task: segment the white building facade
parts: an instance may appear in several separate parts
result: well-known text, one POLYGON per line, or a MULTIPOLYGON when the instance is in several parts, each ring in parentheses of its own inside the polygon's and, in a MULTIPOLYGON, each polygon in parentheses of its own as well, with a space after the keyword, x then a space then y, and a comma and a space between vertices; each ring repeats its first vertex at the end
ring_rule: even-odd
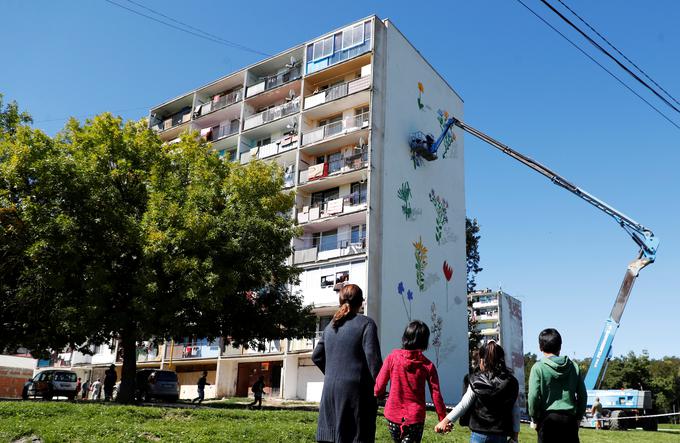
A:
POLYGON ((345 282, 357 283, 364 291, 366 302, 364 312, 378 323, 383 356, 400 346, 401 335, 410 318, 424 320, 432 329, 432 344, 426 355, 438 364, 445 401, 452 403, 460 398, 461 381, 468 368, 467 317, 465 283, 465 213, 462 134, 457 128, 449 133, 435 161, 429 162, 411 154, 408 142, 411 132, 422 131, 438 136, 448 114, 463 118, 463 101, 390 21, 371 16, 295 47, 154 107, 150 113, 150 125, 166 143, 173 143, 185 130, 193 130, 212 143, 210 148, 227 161, 246 163, 254 159, 277 163, 285 170, 285 187, 297 195, 292 214, 304 231, 295 241, 291 262, 304 270, 294 291, 301 291, 306 304, 312 305, 318 318, 316 335, 305 339, 264 342, 265 352, 227 347, 223 352, 221 343, 191 338, 158 346, 149 343, 138 351, 138 366, 171 367, 179 373, 183 398, 195 396, 195 383, 204 369, 209 372, 207 396, 246 396, 257 377, 264 374, 268 395, 289 399, 319 400, 324 377, 311 361, 311 353, 320 334, 338 307, 337 289, 345 282))

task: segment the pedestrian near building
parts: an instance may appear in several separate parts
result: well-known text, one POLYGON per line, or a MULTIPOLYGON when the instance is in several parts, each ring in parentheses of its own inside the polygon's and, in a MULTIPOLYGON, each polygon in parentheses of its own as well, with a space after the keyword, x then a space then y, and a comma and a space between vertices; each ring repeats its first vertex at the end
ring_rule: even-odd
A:
POLYGON ((192 403, 198 402, 198 404, 202 404, 200 403, 204 400, 205 390, 205 386, 210 384, 208 383, 207 382, 207 371, 203 371, 202 375, 199 379, 197 383, 197 390, 198 396, 192 400, 192 403))
POLYGON ((89 379, 83 383, 82 388, 82 400, 87 400, 91 385, 91 384, 89 379))
POLYGON ((579 443, 578 433, 579 423, 585 412, 587 401, 587 392, 583 381, 580 376, 579 366, 566 356, 560 356, 562 342, 562 338, 557 330, 550 328, 542 331, 539 335, 539 347, 544 356, 542 360, 534 364, 531 370, 529 380, 528 406, 529 414, 536 425, 539 443, 579 443))
POLYGON ((101 398, 101 392, 102 386, 101 379, 99 378, 97 379, 92 384, 91 390, 92 392, 91 399, 94 400, 100 400, 101 398))
POLYGON ((388 382, 390 383, 390 390, 384 412, 390 434, 395 443, 420 443, 423 433, 426 414, 426 407, 425 388, 428 383, 432 399, 440 421, 446 416, 446 408, 440 391, 438 374, 435 365, 423 355, 423 351, 427 349, 429 344, 430 331, 427 325, 421 321, 416 320, 409 323, 402 336, 402 348, 393 350, 384 362, 378 376, 373 393, 378 399, 385 395, 388 382))
POLYGON ((479 368, 468 378, 469 384, 462 399, 446 417, 435 426, 435 431, 440 433, 447 432, 452 428, 453 422, 464 415, 471 431, 470 443, 501 443, 518 441, 518 436, 520 429, 520 410, 518 404, 519 383, 507 367, 503 348, 492 340, 479 349, 479 368))
POLYGON ((109 368, 105 372, 104 384, 104 388, 105 400, 108 401, 112 400, 113 394, 113 390, 117 380, 117 375, 115 365, 111 364, 109 368))
POLYGON ((251 389, 254 395, 254 401, 248 405, 253 408, 258 403, 258 408, 262 408, 262 401, 264 393, 265 384, 264 380, 264 376, 260 376, 257 381, 253 385, 251 389))
POLYGON ((75 396, 73 398, 77 400, 77 398, 81 390, 82 386, 82 382, 80 377, 78 377, 77 380, 75 396))
POLYGON ((591 412, 592 416, 595 421, 595 426, 596 430, 602 430, 602 410, 603 408, 601 403, 599 397, 596 397, 594 402, 591 408, 591 412))
POLYGON ((368 317, 359 314, 364 300, 362 291, 357 285, 347 284, 339 292, 339 308, 330 323, 325 329, 313 352, 312 359, 324 375, 324 381, 320 405, 316 437, 317 442, 352 443, 356 442, 371 443, 375 441, 377 406, 373 388, 382 364, 377 328, 375 322, 368 317))

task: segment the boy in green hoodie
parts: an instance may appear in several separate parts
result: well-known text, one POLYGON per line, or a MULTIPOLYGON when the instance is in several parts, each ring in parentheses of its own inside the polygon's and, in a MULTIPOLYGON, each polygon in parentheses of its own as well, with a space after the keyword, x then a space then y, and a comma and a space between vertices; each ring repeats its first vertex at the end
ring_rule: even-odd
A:
POLYGON ((584 383, 580 376, 579 367, 566 356, 560 356, 562 341, 560 334, 557 330, 550 328, 542 331, 539 335, 539 347, 545 358, 533 365, 530 374, 529 383, 528 404, 529 414, 537 425, 538 443, 579 443, 578 431, 580 421, 586 410, 587 394, 584 383))

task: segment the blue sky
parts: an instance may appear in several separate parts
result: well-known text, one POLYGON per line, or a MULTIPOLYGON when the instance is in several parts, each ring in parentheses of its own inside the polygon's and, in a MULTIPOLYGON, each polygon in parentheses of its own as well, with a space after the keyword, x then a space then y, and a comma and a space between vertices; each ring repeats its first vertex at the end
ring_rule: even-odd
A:
MULTIPOLYGON (((148 1, 144 4, 231 41, 272 54, 372 13, 391 19, 465 100, 465 121, 555 169, 567 178, 654 230, 662 241, 657 262, 641 272, 614 344, 616 354, 647 349, 652 356, 680 355, 676 323, 680 308, 680 295, 674 280, 680 270, 679 196, 680 132, 514 1, 391 2, 349 1, 321 7, 319 2, 195 2, 148 1)), ((99 0, 56 2, 45 0, 4 0, 1 5, 3 53, 0 63, 0 92, 32 113, 38 127, 53 135, 70 115, 80 117, 111 110, 129 119, 142 118, 152 106, 259 60, 262 56, 212 43, 160 25, 99 0)), ((564 352, 580 357, 591 356, 628 264, 637 252, 635 245, 612 220, 548 181, 473 138, 466 135, 466 201, 468 216, 477 217, 482 225, 481 257, 484 270, 478 277, 479 287, 501 288, 523 301, 526 351, 537 352, 536 337, 541 328, 552 326, 564 333, 564 352)), ((680 3, 673 1, 636 2, 568 0, 569 4, 676 97, 680 99, 680 3)), ((554 18, 538 0, 524 1, 591 52, 585 43, 554 18)), ((673 111, 642 93, 670 116, 673 111)))

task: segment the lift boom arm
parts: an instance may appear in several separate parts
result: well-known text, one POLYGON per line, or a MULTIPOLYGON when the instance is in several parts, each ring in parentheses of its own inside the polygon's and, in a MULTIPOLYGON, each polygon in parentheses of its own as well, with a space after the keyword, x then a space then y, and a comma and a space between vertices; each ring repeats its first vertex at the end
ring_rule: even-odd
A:
POLYGON ((609 205, 571 183, 550 169, 454 117, 450 117, 446 123, 441 134, 436 140, 430 135, 425 136, 420 133, 413 134, 410 143, 411 149, 426 159, 433 160, 437 158, 437 150, 447 134, 454 125, 496 148, 502 152, 546 177, 552 182, 584 200, 611 217, 631 236, 640 249, 638 257, 629 264, 616 300, 599 341, 585 380, 586 388, 591 389, 598 387, 606 368, 606 363, 611 355, 612 343, 635 280, 640 270, 655 260, 659 239, 655 237, 652 231, 609 205))

